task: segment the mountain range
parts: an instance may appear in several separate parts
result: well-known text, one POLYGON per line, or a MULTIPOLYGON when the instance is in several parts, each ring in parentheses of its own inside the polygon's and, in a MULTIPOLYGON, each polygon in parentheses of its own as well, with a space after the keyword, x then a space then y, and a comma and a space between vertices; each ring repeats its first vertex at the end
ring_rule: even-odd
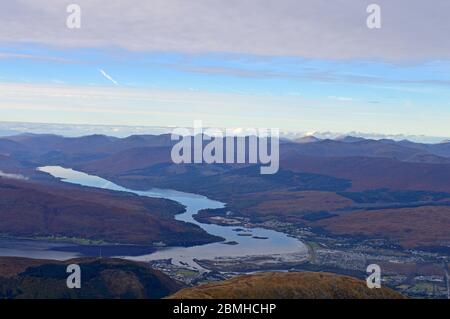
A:
MULTIPOLYGON (((336 140, 312 138, 300 141, 284 140, 280 144, 280 171, 273 175, 260 175, 258 165, 238 164, 173 164, 170 157, 170 151, 175 142, 171 140, 170 135, 137 135, 124 138, 95 135, 73 138, 51 135, 24 134, 0 139, 0 172, 23 175, 28 181, 15 181, 17 189, 33 182, 32 190, 55 183, 60 187, 61 183, 47 175, 36 171, 36 167, 48 165, 58 165, 72 168, 102 177, 129 188, 146 190, 153 187, 166 188, 202 194, 227 203, 227 208, 237 216, 248 218, 255 223, 270 220, 288 221, 321 229, 332 234, 350 234, 386 238, 406 247, 445 246, 450 237, 448 232, 449 218, 445 212, 450 204, 450 143, 428 144, 389 140, 369 140, 347 136, 336 140), (377 232, 359 226, 367 215, 377 226, 377 232), (417 236, 423 228, 421 221, 427 221, 427 227, 437 236, 417 236), (396 223, 407 214, 414 214, 415 218, 409 219, 403 224, 396 223), (373 214, 376 209, 383 210, 390 209, 389 214, 373 214)), ((200 242, 219 240, 188 226, 182 226, 173 221, 173 215, 167 221, 166 230, 154 238, 140 239, 132 242, 147 242, 164 238, 165 242, 190 244, 196 242, 188 239, 190 232, 194 231, 200 242), (173 237, 173 231, 181 235, 173 242, 167 239, 173 237), (186 230, 186 236, 180 234, 181 229, 186 230)), ((40 229, 34 229, 30 234, 42 233, 51 234, 40 229)), ((44 192, 59 196, 54 188, 44 192)), ((3 201, 3 212, 7 211, 9 204, 3 201)), ((120 239, 116 234, 110 238, 116 241, 120 239)), ((28 203, 34 207, 42 207, 36 203, 28 203)), ((107 240, 109 235, 105 234, 102 239, 107 240)), ((17 196, 22 196, 20 191, 16 191, 17 196)))

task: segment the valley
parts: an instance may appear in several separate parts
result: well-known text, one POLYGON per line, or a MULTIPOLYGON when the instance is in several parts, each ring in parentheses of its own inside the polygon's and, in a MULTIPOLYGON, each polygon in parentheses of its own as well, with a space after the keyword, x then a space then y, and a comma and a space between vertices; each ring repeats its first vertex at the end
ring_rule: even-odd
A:
MULTIPOLYGON (((280 171, 274 175, 260 175, 258 165, 232 164, 173 164, 170 160, 170 150, 173 143, 168 135, 154 136, 134 136, 122 139, 99 136, 73 138, 39 135, 23 135, 0 140, 0 169, 6 174, 22 174, 26 180, 0 179, 7 194, 21 194, 17 189, 45 192, 46 199, 56 195, 59 202, 71 203, 61 208, 56 205, 50 222, 30 226, 17 224, 15 236, 62 239, 89 246, 121 243, 149 246, 157 250, 131 255, 124 253, 119 255, 135 260, 145 261, 170 276, 189 285, 232 278, 240 274, 265 271, 326 271, 365 279, 367 265, 374 262, 382 267, 384 284, 411 297, 444 298, 446 291, 444 270, 449 261, 450 235, 449 231, 450 185, 449 144, 422 144, 403 141, 354 139, 334 140, 283 141, 280 145, 280 171), (110 231, 115 224, 106 226, 104 234, 95 230, 95 236, 66 229, 58 230, 60 212, 70 211, 67 206, 82 212, 108 211, 116 220, 124 210, 138 218, 126 218, 128 235, 110 231), (112 182, 113 189, 127 194, 66 184, 36 169, 48 165, 70 167, 112 182), (156 188, 197 194, 224 204, 213 207, 199 207, 188 215, 181 213, 188 204, 148 198, 129 194, 131 190, 139 195, 156 188), (299 252, 282 249, 290 247, 288 238, 304 244, 305 250, 299 252), (285 236, 278 246, 265 232, 275 232, 285 236), (172 258, 187 250, 194 252, 188 259, 172 258), (161 231, 151 231, 151 219, 161 231), (246 242, 251 242, 253 254, 247 252, 246 242), (84 205, 66 200, 68 193, 71 200, 80 200, 84 205), (214 231, 226 228, 230 229, 226 234, 214 231), (149 221, 142 224, 143 212, 149 221), (273 245, 273 252, 262 250, 273 245), (220 257, 214 251, 224 252, 220 257)), ((164 195, 155 191, 145 194, 151 197, 160 197, 164 195)), ((36 213, 30 210, 28 220, 36 213)), ((4 200, 2 205, 12 205, 4 200)), ((31 206, 41 207, 30 201, 31 206)))

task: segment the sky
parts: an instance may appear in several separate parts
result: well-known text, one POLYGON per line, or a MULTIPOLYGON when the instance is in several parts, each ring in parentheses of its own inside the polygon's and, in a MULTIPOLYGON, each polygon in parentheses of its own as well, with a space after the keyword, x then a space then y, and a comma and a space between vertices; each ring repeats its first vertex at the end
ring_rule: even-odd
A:
POLYGON ((145 126, 192 126, 194 120, 202 120, 205 126, 271 128, 307 132, 355 132, 450 137, 450 19, 450 1, 436 0, 431 3, 417 0, 333 0, 228 0, 153 0, 149 1, 125 0, 108 1, 102 0, 13 0, 0 4, 0 121, 145 126), (68 17, 67 4, 78 4, 81 9, 81 29, 69 29, 65 23, 68 17), (377 3, 381 9, 381 29, 367 28, 367 5, 377 3))

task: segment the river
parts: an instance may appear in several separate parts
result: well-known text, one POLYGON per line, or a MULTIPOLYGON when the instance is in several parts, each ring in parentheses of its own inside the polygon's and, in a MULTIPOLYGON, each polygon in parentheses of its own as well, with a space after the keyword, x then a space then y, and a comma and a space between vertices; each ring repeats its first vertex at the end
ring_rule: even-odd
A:
MULTIPOLYGON (((214 243, 191 247, 175 247, 159 248, 156 252, 135 256, 120 255, 119 257, 141 261, 146 261, 164 259, 171 259, 174 264, 188 266, 195 269, 202 269, 193 259, 213 259, 219 257, 237 257, 297 253, 307 253, 307 247, 300 241, 281 232, 260 228, 247 228, 232 226, 223 226, 212 224, 204 224, 195 220, 192 216, 200 210, 207 209, 222 208, 225 204, 200 195, 165 189, 151 189, 147 191, 132 190, 118 185, 100 177, 91 175, 70 169, 57 166, 47 166, 39 168, 40 171, 45 172, 64 182, 85 186, 132 193, 142 196, 170 199, 180 203, 186 207, 186 212, 174 216, 177 220, 195 224, 211 234, 225 238, 225 242, 237 242, 236 246, 222 243, 214 243), (240 228, 244 231, 237 232, 235 228, 240 228), (242 236, 243 233, 251 234, 251 236, 242 236)), ((35 258, 66 259, 75 256, 60 251, 61 255, 52 250, 52 246, 47 247, 48 256, 44 256, 46 250, 39 246, 39 253, 35 252, 30 256, 35 258)), ((30 253, 30 244, 26 242, 28 246, 24 253, 25 258, 30 253)), ((15 256, 22 255, 16 244, 14 252, 15 256)), ((4 255, 5 251, 2 251, 2 241, 0 241, 0 255, 4 255)), ((7 251, 8 247, 3 247, 7 251)))

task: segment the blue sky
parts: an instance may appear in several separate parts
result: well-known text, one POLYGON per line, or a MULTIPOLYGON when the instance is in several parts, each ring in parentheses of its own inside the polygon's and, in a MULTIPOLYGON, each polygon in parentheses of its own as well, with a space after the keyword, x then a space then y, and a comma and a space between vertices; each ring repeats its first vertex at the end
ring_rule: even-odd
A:
MULTIPOLYGON (((285 38, 286 52, 266 48, 261 43, 270 42, 270 35, 246 49, 227 47, 226 42, 237 43, 245 34, 223 32, 224 41, 214 43, 208 34, 189 39, 189 35, 169 34, 147 47, 137 47, 150 39, 137 39, 131 44, 129 37, 108 39, 109 29, 90 35, 81 33, 67 39, 67 30, 61 30, 64 34, 50 35, 54 27, 50 24, 47 31, 28 37, 29 29, 17 30, 16 38, 0 34, 0 120, 7 121, 121 125, 190 126, 194 120, 202 120, 207 126, 230 127, 275 127, 287 130, 310 132, 317 131, 381 133, 388 134, 420 134, 445 137, 450 137, 450 61, 445 47, 421 49, 420 43, 406 42, 396 48, 389 32, 382 40, 385 50, 374 54, 363 49, 368 43, 362 43, 349 26, 348 33, 334 34, 335 39, 351 43, 352 48, 327 46, 321 52, 319 44, 304 36, 305 45, 292 46, 293 38, 285 38), (408 51, 401 51, 409 45, 415 45, 408 51), (84 44, 85 38, 93 41, 84 44)), ((35 14, 36 9, 30 1, 29 7, 13 7, 20 17, 22 10, 35 14)), ((138 19, 134 17, 123 28, 133 30, 138 19)), ((185 27, 194 29, 203 22, 187 21, 185 27)), ((37 24, 42 17, 38 15, 24 22, 37 24)), ((398 36, 407 40, 409 32, 404 30, 398 36)), ((217 23, 216 32, 227 28, 217 23)), ((266 16, 270 24, 270 12, 260 12, 266 16)), ((43 10, 43 16, 55 13, 43 10)), ((173 25, 168 25, 160 32, 164 32, 173 25)), ((260 34, 256 31, 250 42, 260 34)), ((307 25, 321 29, 322 25, 307 25)), ((347 8, 351 13, 356 8, 347 8)), ((279 11, 280 15, 289 11, 279 11)))

